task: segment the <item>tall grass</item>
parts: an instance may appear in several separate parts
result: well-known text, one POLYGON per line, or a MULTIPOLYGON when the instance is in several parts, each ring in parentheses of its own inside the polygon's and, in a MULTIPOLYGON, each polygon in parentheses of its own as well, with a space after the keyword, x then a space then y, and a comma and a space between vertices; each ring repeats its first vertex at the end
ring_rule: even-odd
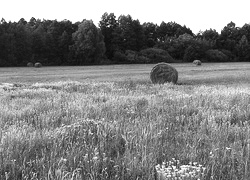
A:
POLYGON ((178 159, 182 165, 191 162, 196 162, 207 168, 203 179, 245 179, 250 176, 249 152, 250 134, 249 122, 250 118, 250 88, 246 86, 204 85, 191 86, 187 85, 153 85, 148 82, 123 81, 117 82, 82 83, 76 82, 38 83, 31 85, 0 87, 0 179, 59 179, 156 179, 155 165, 170 161, 173 158, 178 159))

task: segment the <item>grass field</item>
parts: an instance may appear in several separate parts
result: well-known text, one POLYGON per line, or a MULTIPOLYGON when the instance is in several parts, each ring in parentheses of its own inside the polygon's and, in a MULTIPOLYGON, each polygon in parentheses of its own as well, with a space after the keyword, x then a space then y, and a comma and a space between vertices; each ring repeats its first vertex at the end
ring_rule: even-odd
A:
POLYGON ((0 68, 0 180, 29 179, 57 180, 66 179, 155 179, 156 175, 155 166, 164 162, 168 168, 162 169, 160 165, 157 170, 161 175, 160 179, 194 179, 247 180, 250 174, 250 63, 213 63, 196 66, 190 64, 172 64, 179 72, 178 84, 152 85, 148 77, 153 65, 125 65, 69 67, 15 68, 0 68))
MULTIPOLYGON (((149 81, 149 74, 154 64, 146 65, 120 65, 98 66, 78 66, 56 67, 29 68, 25 67, 21 68, 0 68, 0 82, 15 83, 27 83, 46 82, 50 82, 67 81, 67 80, 83 82, 90 81, 122 81, 126 80, 139 81, 149 81)), ((191 63, 184 64, 172 64, 178 70, 179 74, 179 83, 190 84, 207 84, 222 83, 226 84, 239 83, 249 83, 250 69, 250 63, 205 63, 201 66, 195 66, 191 63)))

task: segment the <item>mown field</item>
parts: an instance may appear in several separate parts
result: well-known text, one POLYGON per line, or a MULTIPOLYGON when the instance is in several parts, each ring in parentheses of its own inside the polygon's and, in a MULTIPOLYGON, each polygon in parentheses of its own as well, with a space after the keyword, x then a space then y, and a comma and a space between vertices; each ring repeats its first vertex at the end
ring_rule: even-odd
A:
POLYGON ((173 161, 171 167, 174 172, 167 174, 165 169, 164 179, 223 179, 244 180, 250 178, 250 63, 213 63, 195 67, 191 64, 172 64, 179 72, 178 84, 153 85, 148 77, 153 65, 127 65, 63 67, 21 68, 0 68, 0 179, 6 180, 23 179, 41 179, 45 180, 57 179, 146 179, 150 180, 156 178, 155 166, 165 161, 167 167, 169 161, 173 161), (180 165, 186 165, 190 163, 189 167, 201 165, 204 173, 182 169, 180 165))
MULTIPOLYGON (((33 83, 48 82, 69 81, 67 80, 74 81, 84 82, 97 81, 110 81, 114 82, 127 80, 147 82, 150 82, 149 78, 149 74, 154 64, 147 64, 143 65, 120 65, 98 66, 77 66, 55 67, 29 68, 25 67, 9 68, 0 68, 0 82, 13 83, 33 83)), ((195 66, 191 63, 184 63, 180 64, 171 64, 179 71, 179 84, 199 84, 197 85, 205 84, 216 84, 220 83, 227 84, 231 84, 236 82, 238 84, 242 82, 245 83, 249 83, 250 69, 250 63, 205 63, 201 66, 195 66)))

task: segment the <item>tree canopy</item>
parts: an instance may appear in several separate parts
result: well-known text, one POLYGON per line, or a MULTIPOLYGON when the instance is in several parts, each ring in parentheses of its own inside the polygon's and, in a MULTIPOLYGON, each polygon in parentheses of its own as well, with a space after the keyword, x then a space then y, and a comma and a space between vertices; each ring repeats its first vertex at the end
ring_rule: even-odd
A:
POLYGON ((133 19, 131 15, 121 15, 117 17, 114 13, 109 13, 105 12, 100 19, 98 26, 95 25, 92 20, 85 20, 73 23, 68 20, 59 21, 53 20, 37 19, 33 17, 29 20, 22 18, 17 22, 6 22, 3 17, 0 22, 0 66, 26 66, 28 62, 40 62, 44 65, 76 65, 118 63, 140 63, 153 62, 153 60, 141 55, 144 49, 148 52, 154 52, 152 57, 160 57, 160 54, 156 54, 160 49, 169 54, 174 62, 182 62, 191 61, 195 58, 199 58, 204 61, 244 61, 250 61, 250 47, 249 43, 250 33, 250 24, 246 24, 241 27, 236 27, 235 23, 231 21, 219 32, 211 28, 195 34, 185 25, 181 25, 176 22, 163 22, 158 25, 151 22, 146 22, 142 23, 137 19, 133 19))

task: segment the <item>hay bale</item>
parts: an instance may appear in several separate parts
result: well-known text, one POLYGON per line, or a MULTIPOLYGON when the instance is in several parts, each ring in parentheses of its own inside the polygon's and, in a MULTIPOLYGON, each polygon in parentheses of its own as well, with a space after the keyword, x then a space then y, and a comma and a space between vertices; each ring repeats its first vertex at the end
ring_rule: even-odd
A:
POLYGON ((42 64, 38 62, 36 64, 35 62, 35 67, 38 68, 42 67, 42 64))
POLYGON ((27 65, 27 67, 33 67, 34 66, 32 62, 28 62, 27 65))
POLYGON ((194 59, 193 64, 197 65, 195 66, 201 65, 201 61, 199 60, 195 60, 194 59))
POLYGON ((171 82, 175 84, 177 83, 178 77, 178 73, 176 69, 170 65, 166 63, 162 62, 155 65, 151 71, 150 76, 150 78, 153 84, 162 84, 171 82))

